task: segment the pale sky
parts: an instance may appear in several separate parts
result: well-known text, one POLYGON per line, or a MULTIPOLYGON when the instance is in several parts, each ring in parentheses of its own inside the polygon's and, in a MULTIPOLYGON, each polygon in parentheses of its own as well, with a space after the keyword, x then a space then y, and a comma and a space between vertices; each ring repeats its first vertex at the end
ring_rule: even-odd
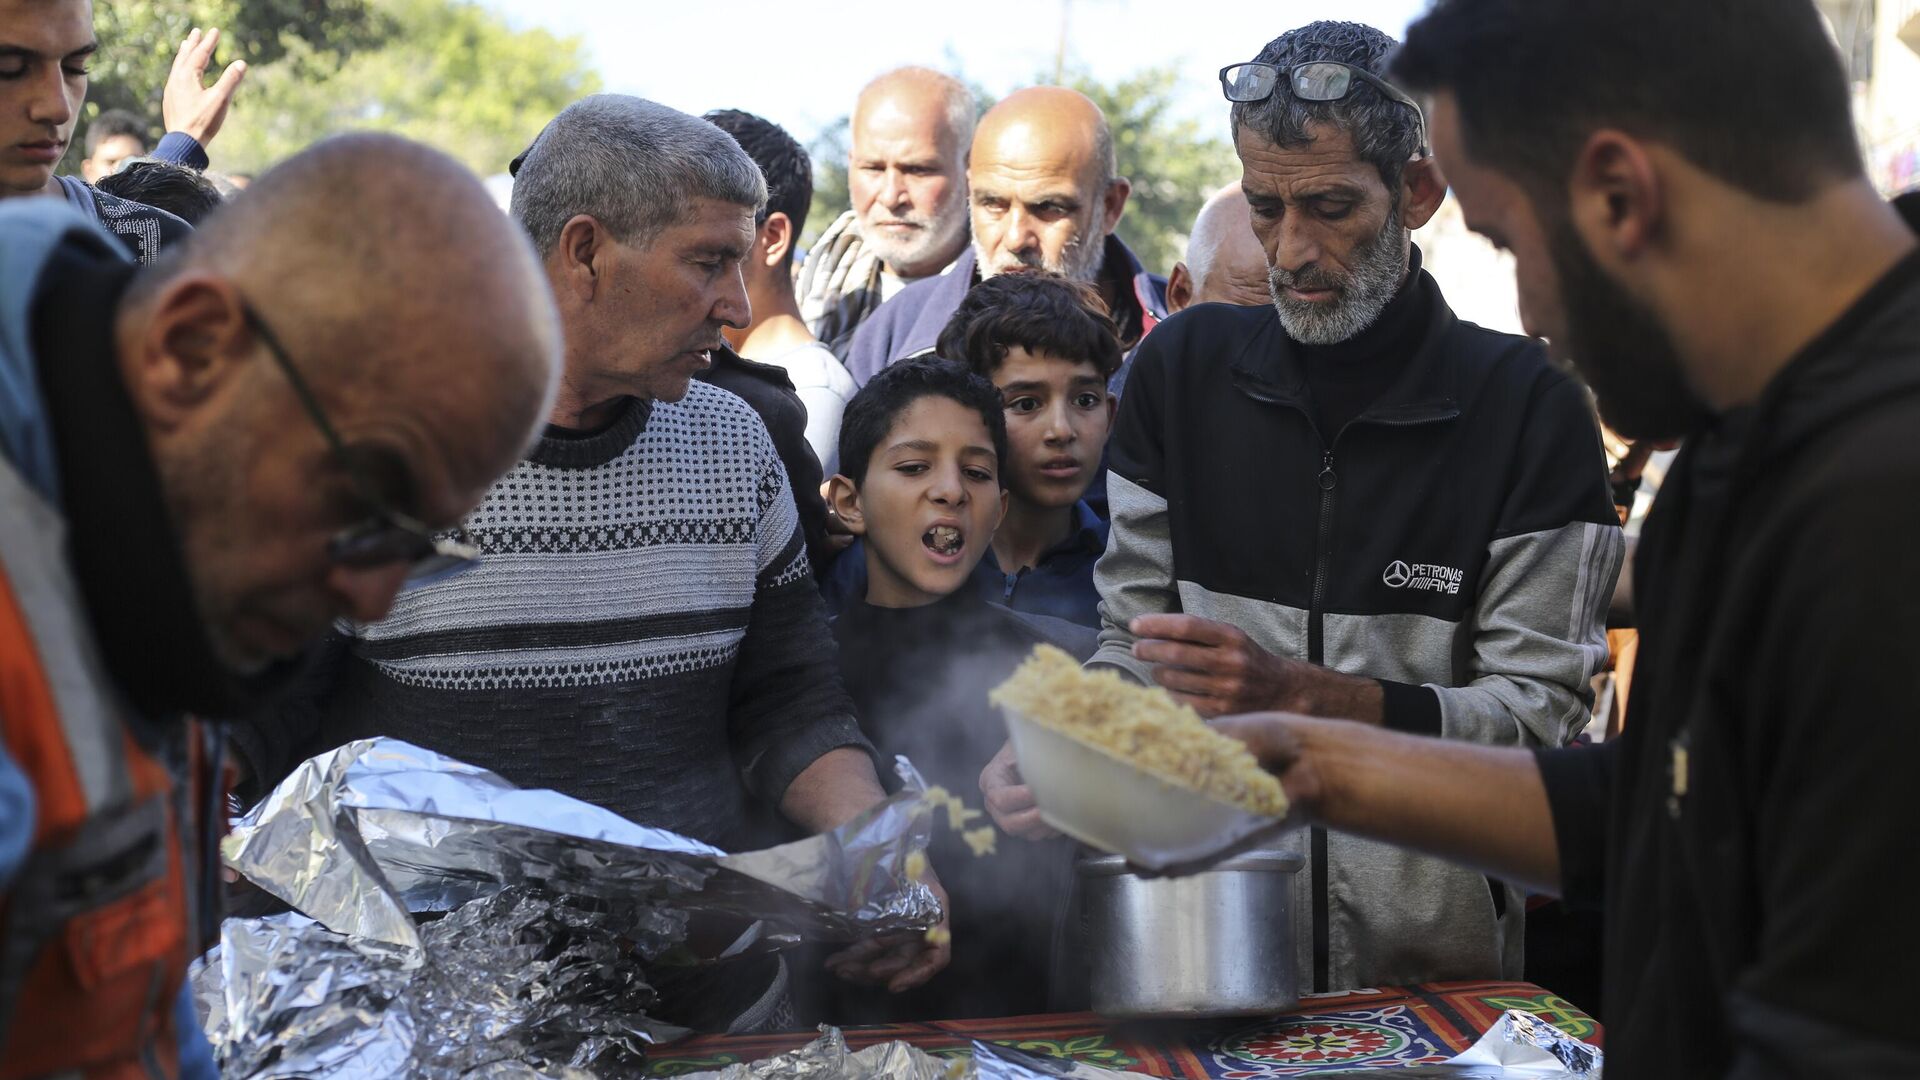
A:
MULTIPOLYGON (((780 123, 804 142, 850 109, 858 89, 875 73, 910 62, 958 72, 998 95, 1031 83, 1036 72, 1051 72, 1061 36, 1064 0, 971 0, 967 3, 773 0, 481 0, 516 25, 584 37, 608 90, 644 96, 693 114, 716 108, 740 108, 780 123)), ((1198 118, 1218 118, 1224 136, 1225 109, 1214 73, 1224 64, 1252 58, 1266 42, 1286 30, 1328 14, 1329 4, 1299 0, 1067 0, 1067 64, 1089 70, 1102 81, 1115 81, 1146 67, 1171 63, 1183 71, 1181 113, 1198 118)), ((1370 23, 1398 37, 1426 0, 1344 0, 1337 17, 1370 23)))
MULTIPOLYGON (((955 72, 999 95, 1032 83, 1037 72, 1051 72, 1061 35, 1063 0, 973 0, 964 4, 807 0, 479 0, 516 26, 584 37, 607 90, 644 96, 693 114, 716 108, 740 108, 781 124, 804 143, 850 110, 859 88, 880 71, 911 62, 955 72)), ((1326 0, 1069 0, 1066 62, 1111 83, 1150 66, 1171 65, 1183 72, 1177 111, 1227 132, 1227 108, 1215 74, 1224 65, 1253 58, 1272 37, 1329 13, 1326 0)), ((1456 314, 1494 329, 1520 330, 1510 260, 1465 230, 1450 200, 1438 219, 1415 236, 1456 314)), ((1428 0, 1342 0, 1336 17, 1369 23, 1399 38, 1428 0)))

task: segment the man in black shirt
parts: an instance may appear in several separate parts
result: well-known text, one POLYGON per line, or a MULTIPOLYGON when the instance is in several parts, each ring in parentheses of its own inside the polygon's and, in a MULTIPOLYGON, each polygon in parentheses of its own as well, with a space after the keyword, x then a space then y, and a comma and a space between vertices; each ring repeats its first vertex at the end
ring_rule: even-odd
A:
POLYGON ((1515 253, 1523 315, 1586 375, 1610 424, 1628 438, 1687 438, 1643 532, 1634 579, 1642 645, 1625 733, 1602 747, 1532 752, 1475 747, 1284 716, 1227 721, 1282 775, 1305 819, 1445 855, 1604 908, 1608 1071, 1635 1077, 1920 1076, 1908 985, 1920 938, 1906 901, 1919 885, 1910 821, 1913 661, 1920 648, 1920 550, 1913 542, 1920 453, 1920 244, 1865 178, 1840 59, 1809 0, 1672 3, 1661 0, 1442 0, 1411 32, 1394 70, 1401 83, 1430 94, 1433 144, 1473 227, 1515 253))

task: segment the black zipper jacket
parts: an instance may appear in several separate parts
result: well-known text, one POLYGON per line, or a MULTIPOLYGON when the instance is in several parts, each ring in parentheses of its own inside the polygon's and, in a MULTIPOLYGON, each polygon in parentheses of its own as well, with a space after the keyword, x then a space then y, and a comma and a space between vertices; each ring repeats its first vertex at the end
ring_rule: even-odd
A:
MULTIPOLYGON (((1129 619, 1142 614, 1181 611, 1234 624, 1271 652, 1384 681, 1390 725, 1491 744, 1562 746, 1586 723, 1591 679, 1605 664, 1604 615, 1624 551, 1598 433, 1583 387, 1550 366, 1539 343, 1460 322, 1418 264, 1404 288, 1418 289, 1428 324, 1396 382, 1336 433, 1317 431, 1302 358, 1271 307, 1200 306, 1172 317, 1147 337, 1135 361, 1110 450, 1111 539, 1097 570, 1105 627, 1094 663, 1114 665, 1147 682, 1150 672, 1130 654, 1129 619)), ((1448 978, 1519 977, 1522 897, 1469 871, 1370 841, 1315 830, 1287 841, 1308 848, 1294 903, 1303 989, 1328 990, 1448 978)))
POLYGON ((1920 961, 1920 926, 1911 909, 1920 884, 1912 797, 1913 723, 1920 714, 1920 509, 1920 252, 1913 253, 1783 370, 1754 407, 1728 414, 1690 440, 1663 485, 1636 552, 1635 587, 1641 646, 1624 734, 1602 748, 1541 751, 1568 902, 1605 907, 1604 1005, 1609 1071, 1637 1077, 1920 1077, 1910 981, 1920 961))

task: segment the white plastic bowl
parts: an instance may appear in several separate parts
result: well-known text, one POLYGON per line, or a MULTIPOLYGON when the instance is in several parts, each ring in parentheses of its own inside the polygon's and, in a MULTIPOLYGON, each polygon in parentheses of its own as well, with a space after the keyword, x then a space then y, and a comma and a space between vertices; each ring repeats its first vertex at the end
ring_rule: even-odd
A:
POLYGON ((1131 863, 1155 871, 1207 861, 1234 848, 1254 834, 1280 826, 1280 819, 1262 815, 1159 778, 1106 749, 1085 743, 1035 722, 1013 710, 1002 708, 1022 776, 1033 792, 1043 820, 1057 830, 1095 848, 1126 857, 1131 863))

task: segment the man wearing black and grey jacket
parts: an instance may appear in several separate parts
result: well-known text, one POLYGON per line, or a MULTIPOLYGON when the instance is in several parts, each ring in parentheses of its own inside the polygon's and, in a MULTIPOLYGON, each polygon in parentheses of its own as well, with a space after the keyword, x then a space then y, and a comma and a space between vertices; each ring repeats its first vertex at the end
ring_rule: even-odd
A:
POLYGON ((1522 316, 1589 380, 1608 424, 1628 439, 1685 440, 1649 515, 1635 556, 1634 607, 1642 644, 1623 733, 1601 746, 1533 750, 1483 746, 1277 713, 1222 720, 1286 785, 1293 819, 1406 845, 1521 881, 1604 916, 1606 1054, 1612 1075, 1660 1078, 1915 1078, 1920 1068, 1908 998, 1920 929, 1905 899, 1920 890, 1912 827, 1914 656, 1920 653, 1920 520, 1913 496, 1920 484, 1920 195, 1888 207, 1870 177, 1852 116, 1852 85, 1823 13, 1809 0, 1676 4, 1663 0, 1441 0, 1411 28, 1393 70, 1432 103, 1433 145, 1474 229, 1514 252, 1522 316))
MULTIPOLYGON (((1300 100, 1293 82, 1236 72, 1234 120, 1254 229, 1267 253, 1274 304, 1257 308, 1202 304, 1168 319, 1140 347, 1110 449, 1111 540, 1097 571, 1105 628, 1093 662, 1164 686, 1207 716, 1279 709, 1499 745, 1562 746, 1585 724, 1591 679, 1605 664, 1604 616, 1625 546, 1609 499, 1601 444, 1584 388, 1549 365, 1540 344, 1457 320, 1407 237, 1443 200, 1443 182, 1422 155, 1419 110, 1337 67, 1350 84, 1338 100, 1300 100)), ((1434 859, 1318 829, 1289 836, 1310 862, 1298 879, 1294 907, 1302 988, 1320 991, 1448 978, 1521 976, 1523 899, 1514 888, 1434 859)), ((1394 42, 1357 24, 1315 23, 1270 43, 1254 72, 1283 72, 1322 60, 1375 72, 1394 42)), ((1016 809, 1001 792, 989 804, 1016 809)))

